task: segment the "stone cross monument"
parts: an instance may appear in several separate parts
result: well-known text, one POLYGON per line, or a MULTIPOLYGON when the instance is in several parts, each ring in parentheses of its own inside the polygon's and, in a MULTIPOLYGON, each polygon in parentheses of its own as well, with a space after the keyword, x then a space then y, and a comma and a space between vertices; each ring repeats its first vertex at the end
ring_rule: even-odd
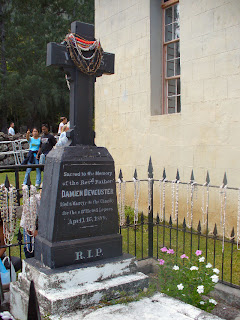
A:
MULTIPOLYGON (((96 304, 104 297, 111 299, 117 297, 119 291, 135 292, 142 289, 148 285, 148 277, 138 271, 135 257, 127 254, 122 254, 122 238, 118 231, 118 217, 116 193, 114 161, 106 148, 95 146, 92 125, 93 92, 95 78, 104 74, 112 74, 114 70, 114 54, 103 53, 100 67, 94 75, 87 75, 78 70, 70 57, 67 49, 63 44, 49 43, 47 49, 47 65, 53 65, 64 69, 70 82, 70 130, 71 145, 54 149, 47 156, 44 171, 43 187, 39 215, 39 230, 35 242, 35 257, 23 262, 23 271, 19 274, 18 281, 11 284, 10 295, 11 313, 18 319, 27 320, 27 306, 29 286, 32 280, 34 281, 41 314, 49 314, 57 319, 69 319, 69 312, 75 312, 75 319, 82 319, 81 309, 96 304)), ((75 22, 71 26, 71 31, 89 41, 94 39, 94 29, 92 25, 75 22)))
MULTIPOLYGON (((74 64, 70 57, 65 44, 59 44, 50 42, 47 47, 47 66, 53 65, 64 69, 70 83, 70 130, 69 135, 72 141, 72 145, 93 145, 94 134, 92 129, 93 125, 92 121, 93 117, 93 107, 94 83, 97 77, 103 74, 114 74, 114 54, 104 52, 102 58, 100 67, 96 74, 92 75, 87 75, 81 72, 74 64)), ((71 25, 71 32, 75 34, 79 35, 88 40, 94 40, 94 25, 78 22, 73 22, 71 25)))
MULTIPOLYGON (((49 267, 53 268, 118 256, 122 254, 121 235, 118 234, 118 221, 115 180, 114 162, 107 149, 94 146, 92 124, 93 94, 96 75, 88 75, 81 72, 75 65, 69 55, 65 45, 53 43, 49 43, 47 49, 47 66, 53 65, 63 68, 70 81, 70 137, 72 141, 71 146, 56 149, 50 152, 47 159, 44 171, 43 189, 39 217, 39 231, 36 243, 35 258, 49 267)), ((88 40, 94 40, 94 26, 74 21, 71 25, 71 31, 88 40)), ((110 74, 114 72, 114 54, 103 54, 101 67, 98 71, 98 77, 104 73, 110 74)))

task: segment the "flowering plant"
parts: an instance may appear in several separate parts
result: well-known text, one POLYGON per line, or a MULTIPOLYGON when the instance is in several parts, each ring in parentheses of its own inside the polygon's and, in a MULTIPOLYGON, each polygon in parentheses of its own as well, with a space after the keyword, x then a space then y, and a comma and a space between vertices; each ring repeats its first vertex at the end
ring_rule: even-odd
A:
POLYGON ((216 268, 213 269, 210 263, 206 264, 201 250, 197 250, 191 261, 186 254, 184 254, 177 258, 174 254, 174 250, 163 247, 161 250, 161 256, 159 260, 159 272, 158 276, 159 280, 159 284, 162 292, 170 296, 175 297, 185 302, 207 311, 212 310, 217 303, 214 299, 206 297, 213 289, 219 279, 218 275, 220 271, 216 268))

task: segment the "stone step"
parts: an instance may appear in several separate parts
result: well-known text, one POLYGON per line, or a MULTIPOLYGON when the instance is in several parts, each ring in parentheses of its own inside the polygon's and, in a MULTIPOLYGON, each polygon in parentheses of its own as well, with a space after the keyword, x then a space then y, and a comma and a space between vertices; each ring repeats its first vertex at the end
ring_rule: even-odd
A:
MULTIPOLYGON (((112 299, 119 296, 119 291, 124 291, 134 293, 148 286, 148 277, 142 273, 139 272, 135 274, 122 276, 107 280, 83 285, 78 287, 70 287, 67 289, 58 290, 60 289, 38 290, 37 294, 40 307, 40 311, 44 310, 45 316, 47 312, 52 315, 60 315, 67 314, 70 310, 72 311, 82 309, 99 303, 103 299, 112 299)), ((11 283, 11 297, 10 295, 11 310, 12 314, 17 315, 19 320, 23 320, 27 319, 23 316, 18 314, 20 309, 26 310, 22 313, 27 315, 26 306, 28 302, 28 295, 20 288, 22 288, 19 282, 11 283)), ((30 287, 30 281, 28 281, 30 287)))
POLYGON ((122 256, 101 261, 70 266, 53 269, 43 266, 40 262, 33 258, 23 262, 23 269, 18 278, 19 282, 23 282, 23 288, 25 280, 34 280, 34 283, 36 290, 41 290, 58 289, 60 290, 69 288, 69 283, 71 283, 71 287, 84 285, 90 283, 98 282, 123 275, 133 274, 137 272, 137 263, 136 258, 128 254, 123 254, 122 256))
POLYGON ((50 317, 51 320, 113 320, 147 320, 152 319, 170 320, 174 319, 179 320, 224 320, 220 318, 179 300, 172 298, 160 293, 156 293, 151 298, 144 298, 139 301, 132 302, 127 304, 117 304, 109 306, 103 306, 102 308, 79 310, 75 312, 70 312, 69 314, 59 317, 59 315, 50 317))

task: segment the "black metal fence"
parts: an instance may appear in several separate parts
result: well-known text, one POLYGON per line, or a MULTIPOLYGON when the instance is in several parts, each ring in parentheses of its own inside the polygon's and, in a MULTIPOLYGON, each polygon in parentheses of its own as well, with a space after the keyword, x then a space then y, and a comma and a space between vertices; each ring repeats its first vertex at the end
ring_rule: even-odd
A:
MULTIPOLYGON (((133 180, 124 181, 122 171, 120 170, 118 182, 119 190, 123 190, 122 184, 130 185, 137 181, 140 183, 148 183, 148 209, 147 215, 140 214, 133 222, 133 213, 126 214, 125 223, 120 224, 120 232, 123 236, 123 251, 133 254, 139 259, 154 258, 158 259, 161 254, 160 248, 166 247, 174 249, 176 258, 185 253, 191 258, 196 250, 202 250, 206 263, 211 263, 213 267, 220 269, 220 282, 233 287, 240 289, 240 236, 239 232, 240 226, 239 208, 235 215, 238 219, 236 235, 234 227, 232 227, 229 239, 225 235, 224 227, 218 227, 216 222, 210 231, 209 224, 209 214, 207 205, 205 215, 205 224, 203 229, 199 219, 194 230, 193 220, 190 224, 186 222, 185 216, 180 222, 178 214, 175 216, 174 223, 172 215, 166 212, 166 208, 163 203, 162 210, 162 217, 154 208, 154 183, 159 182, 163 182, 166 184, 176 184, 189 186, 189 189, 199 186, 210 189, 220 190, 223 194, 223 201, 226 201, 226 190, 237 192, 238 207, 240 205, 239 188, 228 187, 226 173, 224 174, 223 181, 221 186, 210 185, 210 180, 208 172, 207 173, 205 184, 199 184, 194 181, 194 175, 192 170, 189 182, 181 182, 178 169, 176 175, 176 179, 172 181, 166 179, 166 172, 164 168, 163 172, 162 179, 158 180, 153 178, 153 170, 152 163, 150 158, 148 169, 148 179, 138 180, 137 175, 137 171, 134 172, 133 180), (217 232, 220 228, 221 233, 217 232)), ((193 200, 191 194, 189 206, 193 209, 193 200)), ((120 195, 121 191, 118 196, 120 199, 125 197, 120 195)), ((222 204, 223 210, 226 203, 222 204)))
MULTIPOLYGON (((196 250, 202 250, 207 261, 220 270, 220 281, 230 286, 240 289, 240 267, 240 253, 236 239, 234 228, 232 230, 230 239, 218 234, 217 223, 210 233, 208 221, 208 212, 206 212, 206 225, 203 230, 200 220, 195 231, 191 223, 191 226, 187 225, 185 217, 180 222, 178 215, 174 224, 171 214, 166 222, 167 214, 163 206, 163 216, 160 217, 158 213, 154 211, 154 183, 160 180, 153 179, 153 171, 151 161, 148 168, 148 179, 138 181, 136 169, 134 175, 135 181, 144 182, 148 182, 148 215, 144 217, 143 213, 139 214, 139 220, 134 222, 132 214, 126 214, 126 220, 124 224, 120 222, 120 232, 123 237, 123 251, 135 255, 139 260, 151 257, 158 259, 161 253, 160 248, 165 246, 174 249, 176 257, 180 256, 183 252, 191 257, 196 250)), ((29 167, 33 168, 42 167, 44 165, 28 165, 24 166, 16 166, 0 167, 0 173, 10 171, 14 172, 15 176, 15 185, 18 192, 18 200, 20 205, 21 191, 19 177, 19 172, 29 167)), ((10 258, 15 255, 23 259, 23 244, 24 246, 23 236, 19 227, 16 242, 8 246, 0 246, 7 248, 7 254, 10 258)), ((190 183, 180 182, 178 170, 175 182, 180 184, 199 185, 194 182, 194 177, 192 172, 190 183)), ((123 181, 122 173, 120 172, 118 184, 125 183, 133 183, 133 180, 129 181, 123 181)), ((167 181, 165 169, 161 180, 167 183, 172 183, 172 181, 167 181)), ((206 184, 211 188, 220 188, 216 186, 210 186, 210 181, 207 173, 206 184)), ((224 175, 223 188, 227 185, 226 175, 224 175)), ((234 190, 240 190, 237 188, 227 188, 234 190)), ((126 206, 122 209, 125 213, 126 206)))
POLYGON ((160 222, 158 214, 157 218, 151 221, 151 216, 147 219, 142 212, 139 224, 130 224, 130 218, 127 214, 126 225, 120 227, 120 232, 123 236, 124 251, 134 255, 140 260, 152 257, 158 259, 161 253, 160 248, 165 247, 174 249, 176 258, 185 253, 191 257, 196 250, 202 250, 206 263, 210 262, 214 268, 218 268, 220 271, 220 282, 236 288, 240 289, 239 280, 239 274, 240 256, 236 249, 237 245, 234 239, 235 235, 233 230, 231 235, 232 239, 230 240, 218 235, 216 224, 213 231, 213 235, 209 235, 208 233, 202 233, 200 220, 197 229, 198 230, 188 229, 184 218, 183 223, 179 226, 177 218, 177 225, 173 225, 171 215, 168 223, 164 221, 160 222), (225 248, 226 249, 222 250, 222 244, 224 240, 225 248))

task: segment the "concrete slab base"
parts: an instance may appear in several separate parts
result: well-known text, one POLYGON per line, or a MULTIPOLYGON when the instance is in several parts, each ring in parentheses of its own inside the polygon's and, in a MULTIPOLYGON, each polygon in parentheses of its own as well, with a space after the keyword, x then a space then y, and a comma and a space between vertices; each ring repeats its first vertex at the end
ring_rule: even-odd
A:
POLYGON ((34 259, 29 259, 23 263, 23 270, 19 277, 17 282, 11 284, 10 289, 10 310, 14 317, 20 320, 27 319, 28 298, 30 283, 32 279, 34 282, 41 313, 43 315, 49 314, 56 317, 97 304, 103 299, 113 299, 117 297, 120 291, 124 291, 134 293, 148 286, 148 277, 142 273, 138 272, 136 259, 130 255, 123 255, 123 256, 99 262, 71 266, 55 269, 50 269, 42 266, 40 262, 34 259))
POLYGON ((153 320, 170 320, 174 319, 179 320, 221 320, 221 318, 178 300, 167 296, 161 293, 156 293, 153 297, 141 299, 140 301, 134 302, 127 304, 118 304, 110 306, 106 306, 102 308, 95 309, 80 310, 73 313, 69 313, 68 315, 63 315, 60 318, 55 316, 49 318, 53 320, 113 320, 153 320))

